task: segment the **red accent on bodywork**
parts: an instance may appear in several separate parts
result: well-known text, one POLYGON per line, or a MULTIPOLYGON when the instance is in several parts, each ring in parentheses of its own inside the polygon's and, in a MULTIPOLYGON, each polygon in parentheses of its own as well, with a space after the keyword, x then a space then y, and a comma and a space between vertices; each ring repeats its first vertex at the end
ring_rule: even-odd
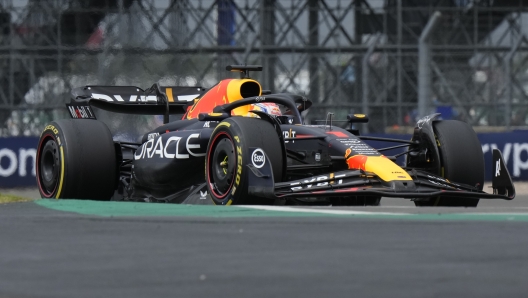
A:
POLYGON ((338 189, 334 191, 336 192, 345 192, 356 191, 359 189, 357 188, 348 188, 344 189, 338 189))
POLYGON ((346 160, 347 164, 349 169, 360 169, 365 170, 365 167, 368 157, 364 155, 354 155, 346 160))
POLYGON ((327 134, 332 134, 339 137, 348 137, 345 133, 338 131, 326 131, 327 134))
POLYGON ((228 103, 228 98, 227 89, 229 82, 233 79, 225 79, 220 82, 201 97, 193 105, 181 119, 191 119, 198 118, 199 113, 208 113, 213 112, 214 107, 228 103))

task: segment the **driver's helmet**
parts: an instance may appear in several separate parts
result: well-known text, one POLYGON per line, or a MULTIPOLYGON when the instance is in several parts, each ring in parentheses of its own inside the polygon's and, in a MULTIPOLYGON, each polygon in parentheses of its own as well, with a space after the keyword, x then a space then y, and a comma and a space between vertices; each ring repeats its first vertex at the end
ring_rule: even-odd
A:
POLYGON ((261 111, 268 114, 277 116, 281 116, 282 114, 280 109, 278 105, 274 103, 268 102, 262 102, 264 103, 259 103, 251 104, 249 111, 246 116, 250 117, 254 117, 259 118, 256 114, 251 112, 252 110, 261 111))

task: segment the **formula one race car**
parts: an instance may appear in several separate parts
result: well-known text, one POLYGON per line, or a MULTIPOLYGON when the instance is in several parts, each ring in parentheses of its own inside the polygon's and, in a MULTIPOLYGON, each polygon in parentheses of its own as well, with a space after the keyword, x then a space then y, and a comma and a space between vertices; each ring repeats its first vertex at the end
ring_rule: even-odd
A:
MULTIPOLYGON (((67 107, 72 119, 53 121, 46 126, 40 138, 37 154, 37 182, 42 198, 67 198, 105 200, 123 200, 225 205, 236 204, 254 204, 379 205, 380 197, 401 197, 413 200, 417 206, 477 206, 479 199, 495 198, 510 200, 515 196, 514 186, 499 150, 493 151, 493 194, 483 192, 484 164, 481 146, 472 128, 464 122, 451 120, 438 120, 438 114, 425 117, 418 121, 411 140, 383 139, 400 145, 375 149, 364 141, 381 139, 360 135, 356 130, 337 127, 330 116, 323 125, 304 125, 301 113, 312 105, 304 95, 276 94, 263 90, 258 81, 249 78, 249 71, 262 70, 260 66, 228 66, 227 70, 241 72, 241 79, 224 79, 208 90, 198 87, 162 87, 157 84, 146 90, 135 87, 111 86, 87 86, 72 90, 72 101, 67 107), (398 147, 405 148, 406 162, 401 166, 394 162, 398 156, 385 156, 381 152, 398 147)), ((368 122, 368 116, 356 114, 347 116, 350 123, 368 122)))

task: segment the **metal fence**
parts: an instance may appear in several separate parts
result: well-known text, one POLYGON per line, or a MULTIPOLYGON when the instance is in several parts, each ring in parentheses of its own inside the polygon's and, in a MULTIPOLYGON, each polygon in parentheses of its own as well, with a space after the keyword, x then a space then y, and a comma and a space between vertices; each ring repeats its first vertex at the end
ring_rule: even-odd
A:
POLYGON ((528 19, 523 1, 379 0, 161 0, 46 0, 30 1, 0 0, 0 136, 38 135, 44 123, 53 119, 67 117, 64 103, 68 101, 70 88, 92 84, 150 86, 154 83, 212 87, 219 79, 234 76, 224 70, 227 64, 263 64, 264 72, 251 74, 268 90, 306 94, 315 104, 306 116, 307 120, 324 119, 328 112, 334 112, 336 119, 344 119, 348 113, 366 112, 372 121, 362 129, 378 132, 409 126, 424 112, 441 112, 445 118, 462 119, 476 126, 490 126, 510 129, 528 125, 528 40, 525 35, 528 19), (439 22, 427 40, 419 38, 426 25, 436 11, 442 13, 439 22), (420 57, 424 52, 429 54, 425 64, 420 57), (428 87, 425 96, 419 92, 420 87, 428 87))

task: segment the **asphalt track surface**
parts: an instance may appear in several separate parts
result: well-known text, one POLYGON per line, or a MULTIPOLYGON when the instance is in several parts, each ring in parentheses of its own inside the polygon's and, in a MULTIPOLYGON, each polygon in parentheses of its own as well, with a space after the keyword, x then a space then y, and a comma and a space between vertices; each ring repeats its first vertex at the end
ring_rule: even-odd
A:
POLYGON ((367 208, 355 207, 263 210, 240 207, 190 206, 139 203, 48 200, 0 205, 0 297, 273 297, 526 297, 528 292, 528 195, 520 195, 513 201, 485 201, 477 209, 455 208, 413 208, 408 201, 396 199, 382 199, 382 207, 367 208))

